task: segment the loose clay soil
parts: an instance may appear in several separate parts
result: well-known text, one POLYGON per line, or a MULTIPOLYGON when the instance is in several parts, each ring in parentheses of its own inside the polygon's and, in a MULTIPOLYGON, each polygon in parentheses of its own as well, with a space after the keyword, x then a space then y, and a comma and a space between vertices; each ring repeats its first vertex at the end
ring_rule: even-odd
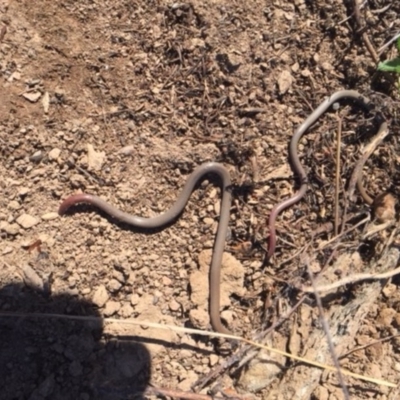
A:
MULTIPOLYGON (((358 24, 354 16, 354 0, 255 0, 251 2, 210 0, 185 3, 127 0, 0 0, 0 144, 1 148, 0 269, 0 399, 123 399, 159 396, 205 400, 207 395, 236 398, 291 399, 342 399, 345 393, 335 372, 325 373, 320 369, 267 351, 261 353, 238 343, 166 330, 131 326, 120 322, 128 319, 211 330, 208 313, 208 266, 218 221, 220 190, 212 178, 199 184, 181 217, 174 224, 151 233, 130 228, 85 205, 62 217, 56 213, 61 200, 75 192, 92 192, 131 213, 146 217, 160 214, 172 205, 192 169, 206 161, 220 161, 231 171, 233 202, 222 276, 221 316, 234 333, 308 359, 333 365, 314 295, 303 296, 300 287, 310 285, 308 269, 328 283, 363 272, 385 272, 397 266, 396 223, 375 232, 370 208, 358 194, 350 200, 346 193, 352 170, 384 117, 389 123, 389 134, 364 167, 364 183, 372 197, 388 190, 396 194, 399 180, 398 95, 393 76, 376 73, 376 61, 366 47, 366 37, 377 51, 400 31, 400 2, 388 0, 363 1, 358 24), (293 194, 299 186, 288 161, 288 144, 295 128, 330 94, 343 89, 354 89, 371 98, 376 108, 367 113, 345 101, 337 111, 329 110, 300 142, 299 151, 311 182, 305 198, 279 216, 277 226, 279 241, 274 259, 266 260, 269 214, 272 206, 293 194), (342 125, 339 187, 335 183, 337 132, 342 125), (336 203, 340 214, 352 217, 340 226, 338 238, 333 227, 336 203), (91 317, 85 320, 31 317, 36 313, 91 317), (267 335, 266 330, 287 314, 300 298, 304 302, 267 335)), ((397 383, 400 366, 400 342, 396 336, 400 322, 400 297, 395 276, 392 280, 361 282, 335 288, 321 299, 333 346, 342 367, 355 373, 397 383)), ((342 377, 353 399, 399 399, 398 390, 346 376, 342 377)), ((397 56, 392 44, 380 54, 382 60, 397 56)))

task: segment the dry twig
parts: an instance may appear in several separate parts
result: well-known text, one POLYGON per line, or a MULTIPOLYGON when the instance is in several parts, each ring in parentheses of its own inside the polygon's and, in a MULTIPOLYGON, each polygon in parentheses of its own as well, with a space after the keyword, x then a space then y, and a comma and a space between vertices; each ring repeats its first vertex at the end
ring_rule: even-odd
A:
POLYGON ((364 30, 364 29, 363 25, 361 21, 361 17, 360 6, 358 0, 354 0, 353 5, 354 3, 354 17, 358 28, 358 32, 362 31, 361 35, 365 45, 367 48, 375 63, 378 64, 380 60, 378 55, 367 34, 364 30))
POLYGON ((400 266, 399 268, 383 273, 377 274, 369 273, 365 273, 357 274, 350 276, 344 278, 331 284, 323 285, 324 286, 319 286, 315 288, 313 286, 301 287, 300 290, 305 293, 313 293, 317 292, 319 293, 328 292, 339 287, 367 280, 376 280, 387 279, 392 277, 400 273, 400 266))
POLYGON ((336 160, 336 174, 335 197, 335 236, 337 236, 339 232, 339 203, 340 181, 340 152, 341 144, 342 124, 342 120, 338 114, 338 126, 337 137, 336 160))

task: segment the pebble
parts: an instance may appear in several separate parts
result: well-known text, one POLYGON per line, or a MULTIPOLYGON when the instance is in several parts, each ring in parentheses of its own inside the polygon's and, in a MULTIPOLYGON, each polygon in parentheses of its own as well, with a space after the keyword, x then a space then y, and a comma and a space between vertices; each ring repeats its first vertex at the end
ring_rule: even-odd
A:
POLYGON ((102 167, 106 156, 105 152, 99 152, 95 151, 93 146, 90 144, 87 145, 88 155, 88 164, 89 168, 95 171, 99 171, 102 167))
POLYGON ((227 325, 232 325, 232 324, 234 320, 233 316, 234 314, 232 310, 225 310, 221 312, 221 318, 222 318, 229 324, 227 325))
POLYGON ((138 294, 134 293, 131 296, 130 301, 133 306, 137 305, 139 302, 139 298, 138 294))
POLYGON ((18 201, 13 200, 8 203, 8 208, 11 210, 19 210, 17 209, 21 208, 21 206, 18 201))
POLYGON ((122 272, 115 270, 113 272, 113 277, 119 282, 123 284, 124 282, 125 284, 125 278, 122 272))
POLYGON ((120 310, 121 306, 119 302, 113 301, 112 300, 107 302, 103 311, 103 314, 107 317, 111 316, 118 312, 120 310))
POLYGON ((118 151, 118 154, 121 154, 127 156, 132 155, 135 151, 135 149, 133 145, 128 145, 122 148, 118 151))
POLYGON ((120 282, 115 279, 111 279, 108 283, 107 288, 108 286, 109 291, 113 293, 117 292, 121 289, 122 285, 120 282))
POLYGON ((215 354, 211 354, 209 358, 209 364, 211 367, 217 364, 219 360, 219 356, 215 354))
POLYGON ((178 388, 183 391, 190 391, 192 386, 198 379, 198 375, 193 371, 189 370, 186 374, 186 378, 182 380, 177 384, 177 388, 178 388))
POLYGON ((39 92, 27 92, 29 93, 24 93, 22 96, 29 101, 33 103, 37 102, 41 96, 41 93, 39 92))
POLYGON ((17 218, 16 222, 22 227, 25 229, 27 229, 31 228, 36 225, 40 222, 39 219, 28 214, 22 214, 21 216, 17 218))
POLYGON ((25 197, 30 191, 30 189, 26 187, 21 187, 18 192, 18 195, 21 197, 25 197))
POLYGON ((102 285, 98 287, 95 292, 92 299, 92 302, 99 307, 103 307, 106 302, 108 301, 109 297, 106 287, 103 285, 102 285))
POLYGON ((169 307, 171 311, 178 311, 181 307, 181 305, 174 299, 169 302, 169 307))
POLYGON ((39 162, 43 159, 44 155, 44 153, 41 150, 37 151, 29 157, 30 161, 35 162, 39 162))
POLYGON ((191 322, 194 326, 198 328, 203 329, 207 327, 209 323, 209 315, 207 311, 200 309, 191 309, 189 313, 189 318, 191 322))
POLYGON ((396 198, 389 193, 385 193, 376 197, 374 201, 372 206, 374 213, 375 218, 380 222, 385 222, 390 221, 395 219, 396 213, 396 198))
POLYGON ((61 149, 57 148, 53 148, 48 154, 49 160, 54 161, 58 159, 61 153, 61 149))
POLYGON ((398 362, 397 361, 394 365, 394 367, 393 367, 395 371, 400 372, 400 363, 398 362))
POLYGON ((0 230, 3 231, 12 236, 14 236, 18 234, 20 229, 18 225, 14 223, 12 224, 9 223, 5 221, 1 221, 3 222, 0 222, 0 230))
POLYGON ((134 313, 134 309, 133 308, 129 303, 125 303, 121 308, 118 313, 121 317, 128 318, 132 317, 133 313, 134 313))
POLYGON ((10 246, 6 247, 2 252, 2 255, 4 255, 12 253, 14 249, 10 246))
POLYGON ((170 286, 172 285, 172 281, 169 277, 165 276, 163 276, 162 279, 162 285, 165 286, 170 286))
POLYGON ((210 226, 213 225, 214 221, 213 219, 209 217, 205 217, 203 220, 205 224, 210 226))
POLYGON ((42 220, 53 220, 58 218, 59 216, 60 215, 56 212, 51 212, 49 213, 43 214, 41 217, 42 220))
POLYGON ((85 177, 79 174, 72 174, 70 178, 71 185, 75 188, 85 187, 86 185, 86 181, 85 177))

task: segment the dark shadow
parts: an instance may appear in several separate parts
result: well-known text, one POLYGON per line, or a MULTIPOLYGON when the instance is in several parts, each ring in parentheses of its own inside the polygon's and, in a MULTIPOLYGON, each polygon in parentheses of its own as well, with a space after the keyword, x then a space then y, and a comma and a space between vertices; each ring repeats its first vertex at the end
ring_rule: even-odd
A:
POLYGON ((10 284, 0 289, 0 313, 24 313, 26 317, 0 315, 0 400, 71 400, 116 400, 124 398, 129 394, 129 398, 141 399, 150 381, 151 369, 151 361, 149 352, 145 346, 137 342, 118 338, 106 342, 102 339, 103 325, 100 319, 90 321, 84 320, 63 319, 51 317, 33 317, 35 313, 68 315, 73 316, 100 317, 96 306, 86 300, 67 294, 44 296, 18 284, 10 284))

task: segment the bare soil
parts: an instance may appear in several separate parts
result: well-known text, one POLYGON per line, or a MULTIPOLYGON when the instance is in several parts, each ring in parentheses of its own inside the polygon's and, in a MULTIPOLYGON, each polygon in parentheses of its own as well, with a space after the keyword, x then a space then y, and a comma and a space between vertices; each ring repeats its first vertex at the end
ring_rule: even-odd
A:
MULTIPOLYGON (((57 213, 60 202, 70 194, 90 191, 128 212, 149 218, 170 208, 192 170, 208 160, 221 162, 231 171, 233 202, 222 275, 221 316, 235 334, 257 339, 284 351, 333 365, 314 295, 306 296, 301 306, 267 335, 261 334, 290 310, 302 296, 300 287, 310 285, 308 266, 325 284, 361 272, 385 272, 398 266, 396 222, 374 233, 374 215, 357 191, 355 199, 347 199, 347 185, 358 158, 385 118, 391 131, 364 167, 364 184, 372 197, 389 190, 398 198, 399 158, 398 92, 394 84, 396 77, 376 72, 376 63, 365 44, 365 32, 376 51, 400 31, 400 3, 388 0, 370 0, 361 6, 361 29, 354 16, 354 1, 255 0, 251 2, 215 0, 180 2, 120 0, 0 0, 0 170, 1 178, 0 217, 0 400, 115 399, 177 397, 204 400, 206 395, 247 399, 344 399, 337 375, 266 352, 257 354, 233 343, 156 329, 134 328, 117 322, 132 319, 211 330, 208 314, 208 265, 218 221, 220 190, 212 177, 198 185, 181 217, 168 227, 151 232, 128 227, 84 204, 61 218, 57 213), (304 199, 278 216, 278 247, 273 260, 266 260, 269 213, 273 206, 293 194, 299 186, 288 161, 288 145, 296 127, 329 95, 341 89, 353 89, 369 97, 376 108, 367 113, 348 102, 326 113, 302 140, 298 151, 309 175, 310 186, 304 199), (352 217, 340 226, 344 234, 334 238, 336 139, 339 123, 342 127, 339 197, 340 214, 352 217), (31 317, 38 313, 102 318, 87 320, 31 317)), ((361 282, 338 288, 322 298, 323 309, 341 365, 352 372, 397 383, 400 367, 398 278, 389 281, 361 282)), ((398 399, 398 390, 345 376, 351 399, 398 399)), ((381 60, 397 57, 394 44, 378 53, 381 60)))

